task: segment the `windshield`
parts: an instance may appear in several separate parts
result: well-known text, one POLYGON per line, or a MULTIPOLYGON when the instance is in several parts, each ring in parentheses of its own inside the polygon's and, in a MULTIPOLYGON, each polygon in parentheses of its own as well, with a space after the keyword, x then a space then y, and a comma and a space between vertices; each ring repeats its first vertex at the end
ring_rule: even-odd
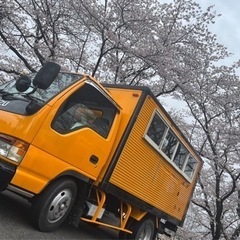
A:
MULTIPOLYGON (((67 87, 69 86, 78 80, 82 78, 82 75, 78 74, 60 72, 49 88, 45 89, 38 89, 35 91, 33 91, 34 88, 32 84, 31 85, 25 92, 18 92, 15 87, 15 85, 16 81, 12 81, 5 83, 4 84, 0 86, 0 94, 7 96, 6 94, 14 95, 14 97, 25 99, 25 97, 27 94, 36 100, 38 100, 44 103, 48 101, 67 87)), ((35 74, 31 74, 27 76, 31 79, 31 83, 34 78, 35 74)))

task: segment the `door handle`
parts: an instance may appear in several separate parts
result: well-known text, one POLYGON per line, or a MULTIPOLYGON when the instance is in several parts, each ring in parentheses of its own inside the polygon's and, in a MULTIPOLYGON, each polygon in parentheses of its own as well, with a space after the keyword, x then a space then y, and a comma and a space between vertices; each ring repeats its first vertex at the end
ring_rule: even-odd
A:
POLYGON ((97 164, 99 159, 98 158, 97 156, 93 155, 90 157, 90 162, 94 164, 97 164))

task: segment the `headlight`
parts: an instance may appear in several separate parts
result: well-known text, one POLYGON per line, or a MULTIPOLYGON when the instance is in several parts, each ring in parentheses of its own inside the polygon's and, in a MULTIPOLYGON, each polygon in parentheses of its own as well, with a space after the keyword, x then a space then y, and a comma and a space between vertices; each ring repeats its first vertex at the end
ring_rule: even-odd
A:
POLYGON ((25 142, 15 138, 2 134, 0 134, 0 155, 13 161, 17 163, 20 163, 24 156, 29 146, 29 144, 25 142))
POLYGON ((9 151, 11 147, 11 145, 6 142, 4 142, 4 141, 0 139, 0 155, 5 156, 3 157, 7 157, 9 151))

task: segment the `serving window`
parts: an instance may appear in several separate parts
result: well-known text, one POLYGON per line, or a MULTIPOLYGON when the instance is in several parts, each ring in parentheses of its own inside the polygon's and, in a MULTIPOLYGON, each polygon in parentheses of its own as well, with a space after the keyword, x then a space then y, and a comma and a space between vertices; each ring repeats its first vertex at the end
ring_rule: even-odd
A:
POLYGON ((156 110, 153 115, 148 126, 144 135, 144 137, 150 145, 151 145, 169 162, 186 178, 191 181, 194 175, 197 165, 197 160, 193 158, 193 157, 186 148, 169 126, 162 118, 159 112, 156 110))

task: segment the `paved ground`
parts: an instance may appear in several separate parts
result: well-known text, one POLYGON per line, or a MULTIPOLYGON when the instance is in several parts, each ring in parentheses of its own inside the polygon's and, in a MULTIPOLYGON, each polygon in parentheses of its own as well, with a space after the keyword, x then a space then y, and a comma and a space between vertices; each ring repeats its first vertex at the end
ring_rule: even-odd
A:
POLYGON ((38 231, 32 227, 28 217, 30 210, 30 204, 26 200, 11 193, 6 191, 7 192, 0 193, 0 239, 14 239, 18 240, 23 239, 38 239, 38 240, 42 239, 46 240, 49 239, 54 240, 54 239, 58 240, 65 239, 63 240, 72 239, 90 239, 94 240, 101 239, 117 239, 117 233, 113 230, 106 229, 99 227, 95 227, 92 225, 85 223, 81 223, 78 229, 70 226, 68 224, 64 224, 61 228, 56 231, 52 233, 43 233, 38 231))

